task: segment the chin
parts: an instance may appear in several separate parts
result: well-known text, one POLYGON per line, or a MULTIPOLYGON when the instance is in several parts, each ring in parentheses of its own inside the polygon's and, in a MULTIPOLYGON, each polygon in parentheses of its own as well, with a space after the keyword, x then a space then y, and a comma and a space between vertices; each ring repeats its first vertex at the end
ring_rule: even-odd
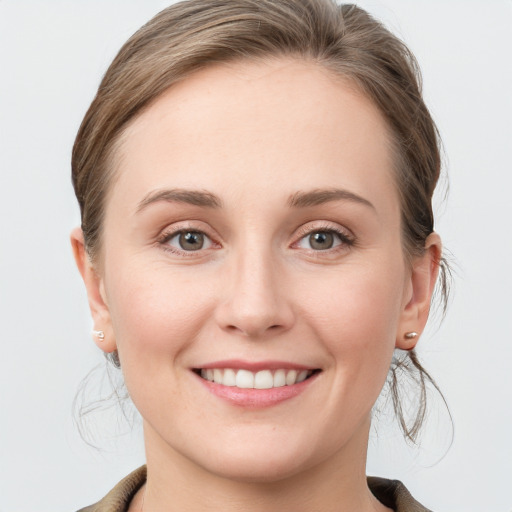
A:
POLYGON ((303 470, 302 463, 297 461, 297 457, 287 457, 282 454, 272 457, 262 457, 261 453, 252 457, 246 452, 236 456, 229 456, 212 464, 208 464, 204 469, 211 473, 226 479, 239 482, 258 484, 267 484, 277 482, 292 477, 303 470))
POLYGON ((317 454, 311 453, 303 447, 308 445, 301 441, 300 437, 295 439, 292 431, 286 436, 268 432, 264 435, 253 430, 249 436, 247 431, 242 436, 240 432, 235 435, 213 435, 209 438, 203 435, 194 438, 202 440, 196 444, 174 444, 174 448, 169 455, 173 458, 179 453, 181 462, 175 459, 175 464, 182 465, 187 460, 186 466, 192 471, 206 472, 212 476, 238 482, 255 483, 270 483, 280 481, 292 477, 314 463, 311 459, 316 458, 317 454))

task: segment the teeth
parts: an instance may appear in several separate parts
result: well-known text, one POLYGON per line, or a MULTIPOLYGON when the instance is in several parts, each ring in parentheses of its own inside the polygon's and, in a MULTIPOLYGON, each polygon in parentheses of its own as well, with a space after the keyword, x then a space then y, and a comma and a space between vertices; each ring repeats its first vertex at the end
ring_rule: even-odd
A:
POLYGON ((230 369, 225 369, 222 381, 221 381, 223 385, 228 386, 236 386, 236 375, 234 370, 230 369))
POLYGON ((266 370, 257 372, 254 378, 254 389, 269 389, 274 386, 273 377, 272 373, 268 370, 266 370))
POLYGON ((286 381, 286 385, 292 385, 296 382, 297 372, 294 370, 289 370, 291 371, 287 372, 285 380, 286 381))
POLYGON ((285 385, 286 385, 286 374, 285 370, 277 370, 274 374, 274 387, 281 387, 285 385))
POLYGON ((281 387, 286 385, 290 386, 303 381, 312 374, 312 370, 303 370, 299 372, 295 370, 278 369, 273 372, 270 370, 263 370, 254 373, 250 371, 241 369, 240 370, 228 369, 202 369, 200 373, 202 378, 215 383, 231 387, 235 386, 244 389, 267 389, 281 387))
POLYGON ((223 380, 223 374, 222 370, 218 369, 214 369, 213 372, 213 381, 215 382, 219 382, 223 380))
MULTIPOLYGON (((254 388, 254 375, 252 372, 244 370, 239 370, 236 375, 236 387, 241 388, 254 388)), ((218 383, 222 384, 222 381, 218 382, 218 383)))
POLYGON ((304 381, 306 379, 308 375, 308 371, 306 370, 304 370, 299 373, 296 380, 297 383, 304 381))

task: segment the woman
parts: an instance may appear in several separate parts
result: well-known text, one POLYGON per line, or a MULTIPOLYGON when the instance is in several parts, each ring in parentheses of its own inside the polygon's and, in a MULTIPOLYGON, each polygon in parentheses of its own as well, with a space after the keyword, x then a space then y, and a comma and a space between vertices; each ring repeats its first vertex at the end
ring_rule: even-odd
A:
MULTIPOLYGON (((231 1, 192 0, 169 7, 144 26, 123 47, 108 70, 79 131, 73 151, 73 180, 83 222, 72 234, 73 252, 87 289, 97 344, 122 371, 131 398, 143 418, 147 465, 132 474, 89 511, 231 510, 424 511, 401 483, 366 477, 365 468, 371 410, 389 374, 395 348, 405 351, 412 366, 428 379, 413 351, 426 322, 442 258, 440 237, 433 231, 432 196, 440 170, 437 130, 421 98, 417 67, 406 47, 360 8, 336 5, 329 0, 231 1)), ((424 410, 422 401, 415 423, 403 426, 406 436, 415 438, 424 410)))

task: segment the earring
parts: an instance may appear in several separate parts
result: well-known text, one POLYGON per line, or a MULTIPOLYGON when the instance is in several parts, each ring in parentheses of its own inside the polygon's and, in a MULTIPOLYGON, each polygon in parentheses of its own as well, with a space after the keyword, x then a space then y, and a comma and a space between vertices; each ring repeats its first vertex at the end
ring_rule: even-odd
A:
POLYGON ((408 332, 404 334, 404 338, 409 340, 411 339, 415 339, 418 335, 418 333, 413 331, 414 332, 408 332))
POLYGON ((103 341, 105 337, 105 335, 103 331, 101 330, 92 330, 92 334, 96 336, 100 341, 103 341))

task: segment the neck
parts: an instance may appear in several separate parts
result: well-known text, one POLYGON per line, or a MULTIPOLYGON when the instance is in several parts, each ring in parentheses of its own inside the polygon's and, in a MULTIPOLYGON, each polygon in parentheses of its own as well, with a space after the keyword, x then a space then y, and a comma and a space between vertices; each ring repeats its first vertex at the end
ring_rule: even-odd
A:
POLYGON ((160 510, 184 512, 202 510, 213 510, 254 512, 264 510, 271 512, 309 512, 316 509, 325 512, 351 512, 356 509, 361 512, 390 511, 373 497, 367 486, 365 469, 368 428, 362 439, 353 438, 339 452, 311 467, 304 468, 293 474, 266 482, 263 478, 242 481, 216 474, 200 466, 168 446, 149 426, 145 424, 145 432, 148 478, 145 488, 144 512, 152 512, 160 510))

